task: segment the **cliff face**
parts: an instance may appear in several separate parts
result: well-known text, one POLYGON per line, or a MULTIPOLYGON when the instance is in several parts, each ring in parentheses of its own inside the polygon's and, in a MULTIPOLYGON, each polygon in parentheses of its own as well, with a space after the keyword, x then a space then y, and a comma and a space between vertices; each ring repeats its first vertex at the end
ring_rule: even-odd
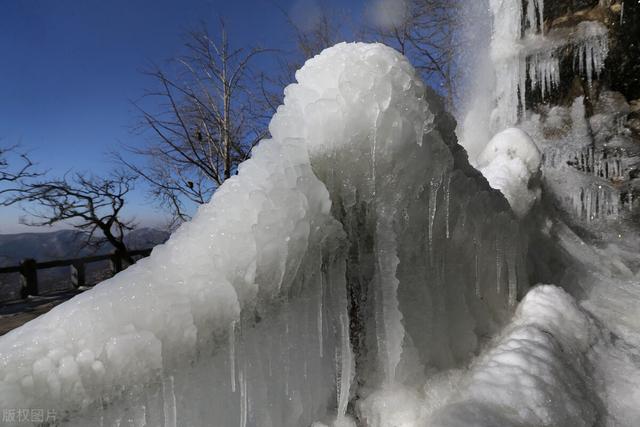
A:
MULTIPOLYGON (((582 22, 599 22, 608 29, 609 49, 604 71, 595 85, 597 90, 603 85, 612 90, 622 93, 628 101, 640 99, 640 45, 640 4, 635 0, 558 0, 544 3, 545 33, 574 30, 582 22)), ((560 103, 568 99, 561 99, 577 95, 576 86, 569 66, 562 69, 560 92, 555 94, 554 103, 560 103)), ((570 65, 575 59, 569 50, 563 59, 564 65, 570 65)), ((540 99, 532 98, 534 103, 540 99)))
POLYGON ((556 0, 544 3, 544 14, 546 45, 554 50, 559 66, 558 77, 553 90, 548 92, 532 90, 526 101, 526 108, 530 113, 523 121, 522 126, 533 135, 543 148, 545 159, 547 192, 575 224, 603 233, 613 231, 617 237, 622 233, 621 229, 638 231, 640 223, 640 5, 637 0, 556 0), (581 45, 569 42, 556 49, 560 40, 583 37, 580 32, 586 28, 599 29, 601 41, 594 39, 581 45), (592 54, 595 49, 606 57, 603 68, 599 70, 598 55, 592 54))
POLYGON ((613 43, 607 66, 607 78, 612 89, 623 93, 628 100, 640 100, 640 4, 635 0, 623 0, 622 2, 612 5, 610 10, 617 12, 619 20, 611 22, 611 36, 613 43))

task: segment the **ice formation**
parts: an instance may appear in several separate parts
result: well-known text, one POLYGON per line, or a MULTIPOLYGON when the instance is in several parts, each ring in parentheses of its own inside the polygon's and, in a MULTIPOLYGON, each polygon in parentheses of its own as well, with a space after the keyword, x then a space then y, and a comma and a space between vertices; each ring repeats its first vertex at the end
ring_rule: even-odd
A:
POLYGON ((492 188, 500 190, 505 196, 516 214, 521 217, 525 216, 536 201, 540 195, 540 189, 536 180, 540 172, 541 160, 540 152, 531 138, 523 130, 516 128, 509 128, 495 135, 488 144, 480 155, 478 161, 479 169, 488 181, 492 188))
POLYGON ((0 339, 0 407, 55 408, 68 425, 200 425, 280 427, 317 424, 352 425, 354 415, 374 426, 390 425, 384 420, 408 420, 424 399, 424 382, 434 371, 461 366, 506 321, 527 284, 527 275, 518 223, 500 194, 490 189, 455 142, 454 124, 435 95, 426 89, 407 60, 394 50, 379 44, 339 44, 307 62, 296 74, 297 83, 290 85, 269 127, 272 138, 261 142, 233 178, 227 181, 199 211, 148 258, 0 339), (397 401, 401 395, 416 397, 411 401, 397 401), (384 394, 388 390, 399 390, 402 394, 384 394))
MULTIPOLYGON (((542 114, 524 113, 527 80, 545 96, 560 80, 556 49, 568 44, 544 29, 542 0, 528 1, 490 0, 496 26, 492 48, 495 76, 493 127, 476 135, 494 135, 474 157, 483 174, 471 167, 454 134, 455 122, 401 54, 380 44, 340 43, 309 60, 297 73, 269 126, 271 135, 199 211, 148 258, 0 339, 0 408, 55 408, 65 426, 128 425, 282 427, 544 426, 632 425, 640 416, 637 384, 640 380, 640 323, 636 311, 638 275, 626 265, 634 253, 589 245, 556 217, 524 217, 538 198, 540 182, 560 209, 581 209, 575 217, 584 222, 621 213, 616 186, 593 188, 590 177, 617 179, 626 169, 615 157, 598 158, 592 150, 594 139, 604 138, 614 151, 624 145, 624 126, 599 110, 587 121, 583 99, 578 96, 571 107, 555 106, 542 114), (528 291, 529 265, 548 267, 556 262, 564 267, 547 275, 583 298, 579 301, 557 286, 543 284, 528 291), (522 227, 542 223, 541 237, 522 227)), ((600 71, 606 51, 606 36, 595 23, 585 23, 569 38, 578 68, 589 81, 600 71)))
MULTIPOLYGON (((525 111, 527 94, 538 89, 544 99, 560 82, 560 57, 568 48, 574 51, 574 69, 585 76, 590 85, 593 79, 599 75, 603 68, 608 52, 608 31, 601 23, 594 21, 586 21, 579 23, 574 29, 558 29, 545 33, 543 18, 544 4, 543 0, 529 0, 524 2, 511 0, 489 0, 494 23, 490 51, 495 77, 494 92, 495 108, 488 119, 493 134, 517 124, 525 111)), ((463 145, 474 144, 472 140, 466 141, 462 140, 463 145)))
POLYGON ((440 427, 485 426, 592 426, 597 424, 601 406, 600 396, 594 395, 591 381, 602 379, 605 373, 597 370, 603 366, 597 363, 600 352, 610 345, 603 333, 594 320, 572 297, 558 287, 547 285, 534 288, 526 296, 520 305, 514 318, 492 347, 476 361, 454 397, 433 416, 431 425, 440 427))
MULTIPOLYGON (((466 371, 454 373, 433 388, 426 425, 455 427, 470 426, 634 426, 638 423, 640 402, 637 385, 640 374, 640 325, 637 314, 639 272, 637 230, 631 226, 634 194, 625 182, 637 163, 638 150, 624 125, 630 108, 622 95, 607 91, 603 84, 597 93, 593 83, 602 71, 608 51, 608 30, 602 23, 589 21, 549 30, 535 24, 531 11, 540 8, 525 0, 489 1, 495 24, 491 44, 493 75, 492 108, 472 108, 462 128, 462 142, 476 157, 475 161, 492 186, 501 190, 517 213, 519 200, 532 200, 525 161, 512 168, 508 160, 527 154, 516 154, 530 146, 538 147, 539 183, 544 193, 543 208, 532 221, 540 228, 527 258, 536 277, 544 276, 562 288, 550 285, 533 288, 521 302, 513 319, 466 371), (572 60, 575 74, 582 77, 585 96, 577 95, 570 106, 539 103, 560 84, 560 66, 572 60), (513 143, 513 154, 496 163, 496 140, 507 148, 513 143), (473 135, 487 135, 480 149, 473 135)), ((491 102, 472 100, 472 105, 488 106, 491 102)), ((609 7, 611 2, 602 1, 599 5, 609 7)))
MULTIPOLYGON (((583 77, 589 88, 602 71, 608 52, 608 31, 602 23, 595 21, 582 21, 572 27, 562 27, 546 30, 544 23, 544 2, 537 0, 489 0, 488 4, 492 15, 493 25, 490 47, 492 78, 487 81, 493 92, 483 93, 469 101, 470 108, 459 130, 462 145, 470 152, 471 163, 480 168, 494 188, 499 188, 511 203, 515 211, 522 216, 537 197, 535 192, 528 188, 529 179, 524 169, 515 165, 516 161, 496 163, 490 169, 486 158, 481 160, 485 147, 503 131, 518 127, 528 133, 540 150, 550 173, 543 173, 547 182, 553 182, 555 170, 561 175, 567 172, 562 163, 569 162, 584 170, 602 177, 616 179, 624 176, 625 165, 617 159, 614 152, 595 154, 589 123, 584 123, 584 110, 573 113, 570 124, 572 128, 571 135, 561 138, 563 142, 547 143, 545 125, 532 124, 541 117, 526 109, 535 91, 544 99, 559 86, 561 71, 561 58, 572 54, 574 71, 583 77), (577 120, 572 118, 577 115, 582 115, 577 120)), ((615 187, 605 184, 590 185, 584 180, 583 189, 566 193, 551 191, 555 194, 572 194, 571 199, 560 201, 582 211, 578 214, 587 219, 616 218, 619 211, 618 200, 624 198, 615 187)), ((551 125, 553 120, 562 118, 552 114, 544 118, 551 125)), ((555 128, 563 131, 565 123, 556 123, 555 128)), ((602 117, 601 123, 609 123, 612 118, 602 117)), ((567 183, 557 182, 556 190, 567 183)), ((616 117, 617 123, 623 123, 622 119, 616 117)), ((599 127, 609 130, 607 125, 599 127)), ((592 119, 599 119, 597 113, 592 119)))

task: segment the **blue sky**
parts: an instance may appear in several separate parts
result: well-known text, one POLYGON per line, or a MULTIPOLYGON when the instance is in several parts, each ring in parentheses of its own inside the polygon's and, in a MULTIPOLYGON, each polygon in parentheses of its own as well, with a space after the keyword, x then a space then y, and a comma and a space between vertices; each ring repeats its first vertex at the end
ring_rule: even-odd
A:
MULTIPOLYGON (((15 0, 0 2, 0 49, 2 67, 0 73, 0 144, 7 145, 18 143, 30 150, 32 158, 58 176, 71 169, 102 173, 112 168, 105 153, 123 143, 129 144, 136 138, 131 131, 137 117, 129 101, 139 98, 152 82, 140 72, 151 63, 161 64, 181 51, 184 33, 205 21, 212 31, 216 31, 219 17, 224 17, 233 44, 242 45, 259 43, 266 47, 291 48, 291 34, 279 8, 287 11, 302 22, 314 11, 314 0, 69 0, 15 0)), ((131 201, 130 210, 143 222, 158 220, 160 215, 145 197, 143 189, 140 185, 131 201)), ((326 0, 327 4, 358 21, 363 13, 365 0, 326 0)), ((25 230, 17 224, 20 212, 17 208, 0 208, 0 234, 25 230)))

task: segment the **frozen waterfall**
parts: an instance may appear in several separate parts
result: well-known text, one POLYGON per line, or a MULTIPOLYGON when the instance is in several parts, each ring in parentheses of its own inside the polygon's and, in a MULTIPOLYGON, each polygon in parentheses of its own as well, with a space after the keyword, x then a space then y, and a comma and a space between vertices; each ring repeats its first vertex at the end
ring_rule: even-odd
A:
POLYGON ((351 425, 354 415, 372 426, 391 426, 396 419, 413 423, 422 417, 428 379, 445 369, 462 367, 507 320, 527 284, 525 241, 507 203, 468 163, 453 134, 455 124, 403 56, 380 44, 339 44, 307 62, 296 74, 297 83, 286 88, 284 101, 270 123, 271 135, 201 209, 146 259, 0 339, 0 407, 56 409, 64 425, 148 425, 297 427, 320 423, 351 425), (400 395, 413 397, 390 406, 400 395))
POLYGON ((144 260, 0 338, 0 407, 51 410, 64 426, 368 427, 631 426, 639 419, 640 321, 637 315, 637 275, 629 267, 637 255, 617 246, 598 247, 580 237, 557 212, 570 213, 583 226, 620 216, 616 186, 592 186, 592 178, 619 179, 626 172, 619 158, 593 154, 593 129, 610 134, 622 127, 602 112, 587 119, 583 96, 576 97, 572 105, 556 106, 541 114, 526 110, 528 97, 535 89, 543 98, 560 83, 560 51, 570 50, 575 69, 590 86, 601 70, 608 50, 607 32, 600 24, 584 21, 568 33, 545 29, 543 0, 489 0, 495 23, 491 51, 493 79, 491 97, 473 105, 493 105, 470 113, 474 119, 465 121, 466 137, 489 136, 474 142, 465 138, 476 171, 455 136, 456 123, 403 55, 381 44, 342 43, 323 51, 298 70, 269 126, 270 133, 194 217, 144 260), (530 286, 529 281, 545 275, 558 285, 530 286))

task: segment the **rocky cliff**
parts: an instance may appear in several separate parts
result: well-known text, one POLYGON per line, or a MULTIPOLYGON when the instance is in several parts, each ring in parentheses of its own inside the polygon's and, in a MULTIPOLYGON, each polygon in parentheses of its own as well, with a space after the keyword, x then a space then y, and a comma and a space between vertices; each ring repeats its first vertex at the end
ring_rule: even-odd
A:
MULTIPOLYGON (((640 222, 640 69, 640 4, 635 0, 557 0, 544 3, 544 41, 540 50, 545 53, 552 49, 557 59, 557 69, 551 66, 551 90, 544 91, 544 84, 540 84, 527 95, 526 108, 530 113, 523 119, 523 126, 540 141, 544 151, 548 192, 575 223, 592 230, 605 231, 613 227, 617 236, 622 230, 637 229, 640 222), (568 178, 563 166, 568 166, 578 173, 568 178)), ((529 62, 529 68, 540 67, 537 62, 529 62)), ((550 67, 542 61, 542 67, 550 67)), ((529 81, 529 86, 536 87, 529 81)))

